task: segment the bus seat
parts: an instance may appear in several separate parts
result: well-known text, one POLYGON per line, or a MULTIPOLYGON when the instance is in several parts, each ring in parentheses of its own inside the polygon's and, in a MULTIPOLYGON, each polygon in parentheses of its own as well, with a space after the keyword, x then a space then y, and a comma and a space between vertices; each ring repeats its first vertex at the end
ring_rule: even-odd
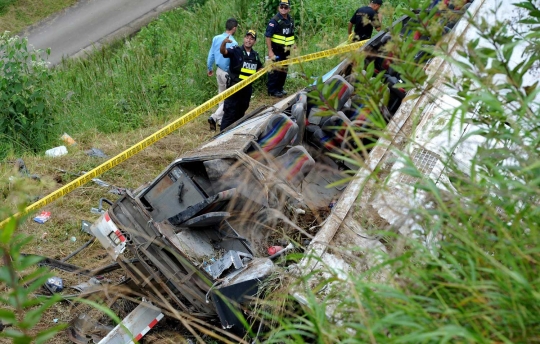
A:
POLYGON ((305 177, 311 170, 315 164, 315 161, 303 146, 298 145, 291 148, 285 153, 276 159, 276 163, 285 177, 285 179, 293 185, 298 186, 305 177))

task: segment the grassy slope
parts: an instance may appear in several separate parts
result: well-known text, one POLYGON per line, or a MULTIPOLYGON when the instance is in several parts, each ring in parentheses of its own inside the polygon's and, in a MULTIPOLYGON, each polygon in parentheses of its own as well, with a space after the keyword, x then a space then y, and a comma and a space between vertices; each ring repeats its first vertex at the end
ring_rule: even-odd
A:
MULTIPOLYGON (((103 132, 115 132, 129 130, 152 123, 163 122, 163 117, 176 113, 182 108, 200 104, 215 94, 215 79, 206 77, 206 58, 209 44, 213 36, 222 31, 223 24, 228 17, 234 16, 240 19, 240 28, 236 38, 241 42, 243 32, 249 26, 262 33, 265 27, 265 13, 259 13, 256 7, 249 7, 249 16, 241 17, 242 9, 211 1, 202 9, 191 12, 180 10, 164 14, 127 44, 117 44, 116 49, 102 51, 84 62, 70 61, 66 67, 59 70, 52 83, 51 90, 54 94, 56 113, 60 115, 58 130, 79 133, 94 127, 103 132), (185 31, 185 22, 190 22, 191 30, 185 31)), ((346 19, 343 15, 332 19, 326 24, 337 29, 314 34, 313 30, 320 28, 321 23, 306 21, 307 33, 300 24, 297 54, 305 54, 334 46, 344 39, 345 34, 338 29, 344 30, 346 19)), ((337 62, 337 58, 305 65, 304 73, 319 75, 337 62)), ((296 79, 289 82, 288 87, 302 88, 309 82, 296 79)), ((260 39, 255 48, 262 56, 266 55, 265 43, 260 39)), ((255 83, 256 97, 264 93, 264 81, 255 83)), ((353 8, 352 1, 342 0, 344 7, 353 8)), ((291 72, 302 72, 299 66, 292 66, 291 72)), ((334 9, 336 17, 340 11, 334 9)))
POLYGON ((14 33, 18 33, 27 27, 40 21, 51 15, 59 12, 77 2, 77 0, 18 0, 8 6, 3 13, 0 13, 0 32, 7 31, 14 33))

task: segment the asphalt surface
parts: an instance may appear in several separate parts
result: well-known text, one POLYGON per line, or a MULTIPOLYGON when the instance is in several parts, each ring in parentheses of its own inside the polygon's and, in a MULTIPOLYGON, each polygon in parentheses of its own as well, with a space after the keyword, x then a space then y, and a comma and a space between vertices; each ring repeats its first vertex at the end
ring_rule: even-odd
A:
POLYGON ((73 6, 40 22, 24 31, 22 35, 28 37, 28 41, 37 49, 44 49, 51 48, 51 53, 48 59, 51 65, 56 65, 65 57, 80 57, 103 45, 118 39, 132 35, 163 12, 185 4, 187 0, 82 0, 73 6))

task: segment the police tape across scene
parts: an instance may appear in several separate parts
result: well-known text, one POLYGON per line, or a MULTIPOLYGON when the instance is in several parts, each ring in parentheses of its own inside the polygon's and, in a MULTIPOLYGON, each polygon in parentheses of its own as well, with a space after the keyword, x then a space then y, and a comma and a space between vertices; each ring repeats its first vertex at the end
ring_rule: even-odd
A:
POLYGON ((345 45, 315 53, 309 54, 302 56, 289 58, 289 59, 273 63, 270 65, 276 66, 280 66, 296 64, 333 56, 345 53, 360 48, 366 44, 370 40, 365 40, 345 45))
MULTIPOLYGON (((222 101, 262 76, 275 66, 283 66, 315 60, 341 54, 355 50, 363 46, 369 40, 367 40, 315 53, 293 58, 286 60, 270 64, 254 74, 247 79, 242 81, 210 99, 201 105, 182 116, 168 125, 112 158, 62 187, 25 208, 22 212, 17 213, 12 217, 17 218, 32 211, 37 210, 69 193, 85 184, 138 153, 147 147, 153 144, 212 108, 222 101)), ((0 229, 7 223, 9 218, 0 222, 0 229)))

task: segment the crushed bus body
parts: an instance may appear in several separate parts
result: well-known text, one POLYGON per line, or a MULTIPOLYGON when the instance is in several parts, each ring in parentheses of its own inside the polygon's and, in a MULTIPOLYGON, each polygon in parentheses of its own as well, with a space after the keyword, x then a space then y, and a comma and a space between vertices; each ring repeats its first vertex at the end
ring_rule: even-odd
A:
MULTIPOLYGON (((357 132, 369 131, 375 119, 364 111, 366 99, 356 93, 356 60, 346 59, 324 76, 319 84, 311 86, 271 106, 255 110, 199 148, 182 156, 173 162, 152 181, 122 196, 89 229, 126 276, 121 285, 129 285, 131 296, 145 299, 143 306, 153 310, 151 314, 138 307, 124 325, 134 338, 165 315, 178 313, 202 320, 218 319, 223 328, 239 336, 245 333, 244 325, 238 315, 240 305, 258 295, 260 283, 273 273, 279 253, 269 255, 267 249, 272 243, 268 238, 277 226, 300 229, 294 246, 301 246, 302 239, 307 239, 305 247, 298 249, 314 251, 319 245, 333 241, 345 216, 337 217, 355 201, 359 186, 357 182, 339 184, 346 171, 358 171, 358 165, 337 157, 344 149, 357 148, 358 144, 344 128, 351 127, 357 132), (308 213, 322 229, 314 238, 304 233, 300 214, 308 213)), ((361 48, 381 79, 388 95, 387 104, 379 107, 378 129, 387 125, 393 131, 397 125, 393 119, 407 93, 401 88, 400 74, 392 69, 383 47, 391 38, 389 33, 381 32, 361 48)), ((127 335, 120 327, 111 332, 103 330, 96 336, 95 326, 79 315, 70 331, 72 340, 77 343, 100 339, 99 343, 116 343, 127 335), (90 335, 87 328, 95 331, 90 335)), ((403 17, 393 24, 402 27, 401 35, 410 35, 407 25, 411 18, 403 17)), ((365 143, 375 143, 379 138, 366 136, 365 143)), ((429 59, 419 54, 417 62, 426 64, 429 59)), ((384 246, 374 239, 369 244, 384 246)))

